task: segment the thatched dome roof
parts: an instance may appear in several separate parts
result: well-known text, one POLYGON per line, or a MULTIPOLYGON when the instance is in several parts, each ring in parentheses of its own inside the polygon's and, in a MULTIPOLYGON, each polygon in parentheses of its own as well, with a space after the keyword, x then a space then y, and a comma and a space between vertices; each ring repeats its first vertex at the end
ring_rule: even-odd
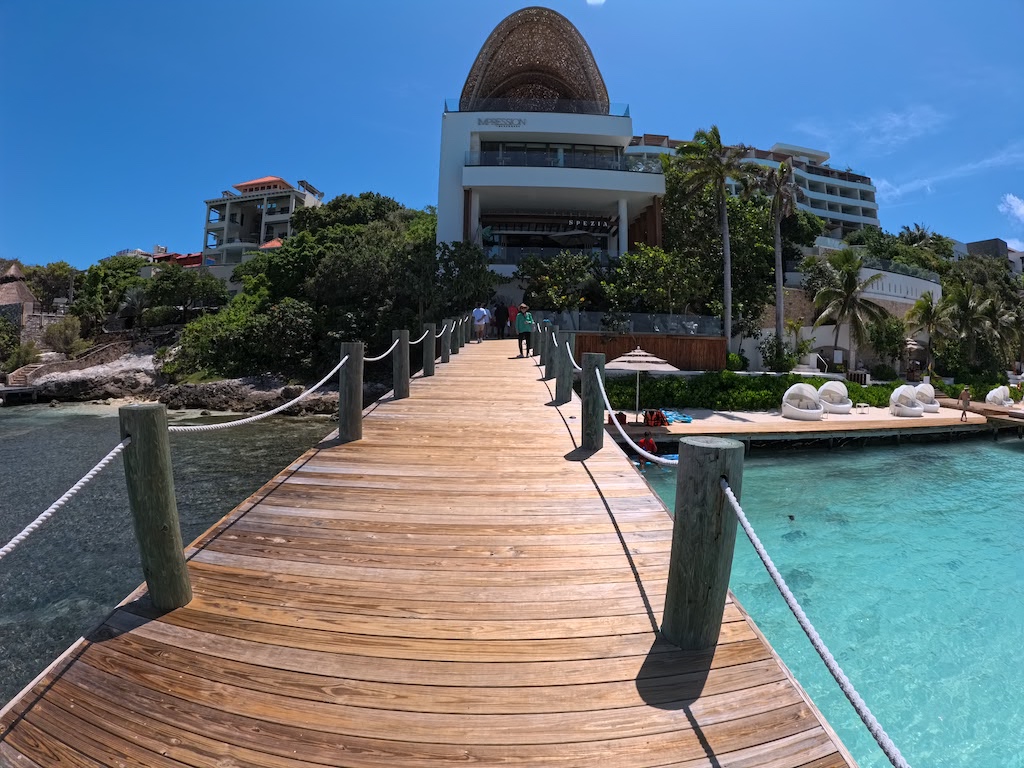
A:
POLYGON ((609 102, 605 84, 589 47, 575 26, 559 13, 543 7, 528 7, 506 17, 489 35, 472 66, 460 97, 460 111, 569 111, 608 114, 609 102))

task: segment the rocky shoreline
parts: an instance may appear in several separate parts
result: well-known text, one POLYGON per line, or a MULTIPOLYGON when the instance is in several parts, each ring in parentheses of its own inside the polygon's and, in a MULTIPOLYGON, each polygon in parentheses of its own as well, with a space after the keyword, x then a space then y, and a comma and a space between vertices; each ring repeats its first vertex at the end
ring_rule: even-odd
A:
MULTIPOLYGON (((306 390, 302 385, 292 385, 270 376, 223 380, 193 384, 173 384, 157 373, 150 358, 142 357, 140 363, 132 369, 104 366, 48 376, 38 382, 38 399, 42 402, 89 402, 115 400, 165 403, 169 410, 198 410, 252 413, 267 411, 289 402, 306 390)), ((282 412, 289 415, 323 414, 334 415, 338 410, 338 393, 325 388, 282 412)), ((364 386, 364 404, 371 402, 389 390, 390 386, 368 382, 364 386)))

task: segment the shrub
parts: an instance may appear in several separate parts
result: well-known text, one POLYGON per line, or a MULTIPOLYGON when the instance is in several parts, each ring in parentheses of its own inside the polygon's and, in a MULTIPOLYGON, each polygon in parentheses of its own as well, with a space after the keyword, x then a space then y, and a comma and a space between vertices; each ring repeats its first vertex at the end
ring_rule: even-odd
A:
POLYGON ((792 351, 786 341, 773 334, 762 340, 758 347, 764 364, 769 370, 777 372, 787 372, 793 369, 798 361, 797 356, 792 351))
POLYGON ((890 381, 898 378, 898 374, 892 366, 883 363, 872 366, 870 370, 870 374, 873 379, 884 381, 890 381))
POLYGON ((69 315, 45 328, 43 332, 43 341, 46 346, 55 351, 64 354, 71 359, 90 347, 90 343, 81 338, 81 323, 78 317, 69 315))
POLYGON ((39 351, 34 342, 30 341, 29 342, 19 345, 7 359, 3 367, 5 371, 11 372, 23 366, 36 363, 39 359, 39 351))
POLYGON ((727 370, 732 371, 744 371, 748 369, 749 361, 747 357, 742 353, 735 353, 729 352, 727 356, 727 370))
POLYGON ((157 306, 144 309, 141 314, 141 325, 145 328, 150 328, 160 326, 182 324, 184 320, 184 311, 174 306, 157 306))

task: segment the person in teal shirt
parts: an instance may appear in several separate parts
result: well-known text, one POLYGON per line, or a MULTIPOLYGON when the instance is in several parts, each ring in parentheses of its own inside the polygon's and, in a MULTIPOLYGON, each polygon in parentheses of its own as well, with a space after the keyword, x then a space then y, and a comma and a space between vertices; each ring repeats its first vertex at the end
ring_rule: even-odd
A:
POLYGON ((534 321, 527 305, 524 303, 519 306, 515 324, 518 337, 519 351, 518 357, 528 356, 533 353, 530 344, 530 335, 534 325, 534 321))

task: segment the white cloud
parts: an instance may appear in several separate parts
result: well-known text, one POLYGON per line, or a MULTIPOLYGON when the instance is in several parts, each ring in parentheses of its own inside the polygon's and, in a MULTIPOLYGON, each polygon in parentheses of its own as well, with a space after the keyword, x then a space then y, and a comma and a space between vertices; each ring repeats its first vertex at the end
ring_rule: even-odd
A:
POLYGON ((1015 238, 1007 238, 1006 241, 1009 248, 1018 251, 1024 252, 1024 240, 1019 239, 1015 238))
POLYGON ((832 123, 819 119, 805 119, 795 125, 795 130, 826 142, 830 151, 835 151, 841 148, 849 154, 862 154, 875 155, 888 153, 917 138, 935 133, 949 120, 949 116, 928 105, 915 105, 903 110, 877 113, 855 122, 832 123))
POLYGON ((911 193, 923 190, 931 193, 934 186, 942 182, 967 177, 989 169, 1024 166, 1024 141, 1011 145, 988 157, 942 170, 934 174, 900 183, 894 183, 879 177, 875 182, 880 202, 890 202, 911 193))
POLYGON ((600 6, 604 4, 605 0, 586 0, 588 6, 600 6))
POLYGON ((1006 193, 1002 198, 998 208, 999 212, 1008 216, 1011 220, 1015 220, 1024 224, 1024 200, 1010 193, 1006 193))

